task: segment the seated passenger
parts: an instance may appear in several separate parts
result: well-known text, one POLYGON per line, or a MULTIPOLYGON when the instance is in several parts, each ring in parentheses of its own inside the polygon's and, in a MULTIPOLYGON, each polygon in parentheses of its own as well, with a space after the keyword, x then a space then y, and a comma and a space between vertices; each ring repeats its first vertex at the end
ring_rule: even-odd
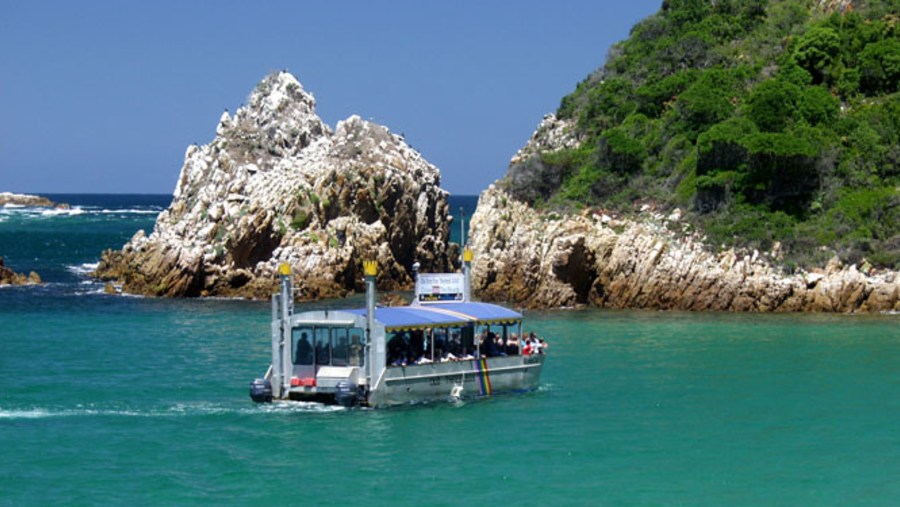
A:
POLYGON ((531 340, 530 338, 526 337, 523 340, 522 351, 522 355, 531 355, 533 351, 531 340))
POLYGON ((506 349, 506 345, 502 337, 498 335, 495 340, 496 348, 499 356, 506 356, 507 354, 506 349))
POLYGON ((530 341, 532 349, 532 354, 541 354, 541 343, 537 337, 536 333, 532 332, 530 334, 530 341))
POLYGON ((500 352, 497 346, 497 336, 492 332, 487 335, 485 339, 481 345, 481 351, 485 356, 489 357, 493 357, 498 356, 500 352))
POLYGON ((519 343, 517 335, 514 333, 512 333, 506 345, 505 350, 507 355, 519 355, 519 343))

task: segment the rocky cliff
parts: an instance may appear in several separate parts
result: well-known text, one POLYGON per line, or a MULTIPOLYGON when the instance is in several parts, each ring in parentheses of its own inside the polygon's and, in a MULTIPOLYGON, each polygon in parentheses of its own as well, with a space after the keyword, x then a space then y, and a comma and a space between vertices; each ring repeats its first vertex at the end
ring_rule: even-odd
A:
POLYGON ((827 312, 900 311, 900 275, 891 271, 873 272, 869 266, 843 265, 836 257, 823 269, 786 276, 777 266, 778 250, 767 252, 713 251, 681 221, 680 211, 659 215, 646 206, 636 218, 624 219, 590 208, 569 216, 550 211, 536 211, 505 189, 516 188, 528 158, 567 147, 577 141, 561 132, 562 123, 547 117, 527 145, 513 160, 513 168, 501 184, 482 193, 470 226, 470 244, 474 252, 473 290, 485 299, 509 301, 529 307, 552 307, 586 305, 617 308, 744 311, 822 311, 827 312))
POLYGON ((449 233, 447 193, 440 188, 440 171, 388 129, 355 116, 338 123, 333 132, 315 113, 315 100, 290 73, 282 72, 265 77, 234 116, 223 113, 214 138, 207 146, 189 146, 170 207, 159 215, 152 233, 138 232, 121 250, 104 252, 95 275, 119 283, 125 292, 164 296, 234 296, 264 298, 277 289, 277 265, 287 261, 293 268, 301 299, 341 296, 362 288, 362 259, 375 258, 380 263, 379 287, 389 290, 409 287, 411 265, 418 260, 424 270, 447 270, 449 233))

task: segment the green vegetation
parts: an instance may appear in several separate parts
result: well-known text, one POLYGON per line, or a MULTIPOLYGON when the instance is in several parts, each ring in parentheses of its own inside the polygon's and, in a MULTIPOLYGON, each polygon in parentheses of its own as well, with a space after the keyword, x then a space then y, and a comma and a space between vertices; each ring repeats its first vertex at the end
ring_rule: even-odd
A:
POLYGON ((680 207, 689 210, 686 219, 706 233, 713 243, 767 249, 780 242, 788 265, 810 266, 837 252, 845 261, 860 262, 864 257, 873 265, 900 269, 900 0, 874 0, 859 2, 842 12, 825 12, 822 3, 798 0, 665 0, 659 12, 634 26, 628 39, 613 47, 604 66, 579 84, 573 93, 563 98, 556 116, 575 121, 577 134, 584 140, 579 148, 544 154, 511 167, 504 185, 518 198, 544 208, 578 209, 584 206, 600 206, 628 213, 640 203, 652 202, 662 209, 680 207))
POLYGON ((294 230, 301 230, 305 229, 309 224, 311 218, 307 211, 301 208, 296 210, 295 211, 292 217, 291 226, 294 230))

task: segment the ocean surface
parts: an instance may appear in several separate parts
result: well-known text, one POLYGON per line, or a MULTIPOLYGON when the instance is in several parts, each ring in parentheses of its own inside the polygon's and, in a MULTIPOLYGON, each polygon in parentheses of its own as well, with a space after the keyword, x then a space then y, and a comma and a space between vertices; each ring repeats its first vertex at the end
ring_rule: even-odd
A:
MULTIPOLYGON (((797 506, 900 506, 900 315, 759 315, 587 310, 526 312, 527 324, 551 343, 539 390, 533 393, 381 410, 348 410, 296 403, 253 404, 248 397, 249 381, 264 373, 269 361, 269 303, 232 300, 168 300, 103 294, 102 285, 86 276, 104 248, 118 248, 139 229, 151 230, 156 214, 169 203, 169 196, 55 195, 50 198, 74 204, 70 211, 0 208, 0 254, 15 271, 38 271, 46 285, 0 289, 0 505, 376 505, 797 506)), ((467 206, 469 216, 475 200, 454 198, 451 209, 467 206)), ((315 304, 362 305, 355 300, 315 304)))

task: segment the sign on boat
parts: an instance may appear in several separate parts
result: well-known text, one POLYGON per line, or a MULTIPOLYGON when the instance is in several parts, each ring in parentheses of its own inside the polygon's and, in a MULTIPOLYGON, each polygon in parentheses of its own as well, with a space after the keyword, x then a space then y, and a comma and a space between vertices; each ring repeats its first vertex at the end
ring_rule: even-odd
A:
POLYGON ((281 291, 272 297, 272 363, 264 376, 251 382, 250 394, 253 401, 293 400, 374 407, 487 396, 500 393, 529 391, 537 388, 545 354, 532 352, 517 338, 522 336, 522 314, 499 305, 471 301, 470 290, 471 250, 464 249, 463 273, 417 274, 415 300, 411 305, 399 307, 375 307, 376 263, 364 262, 366 286, 366 308, 294 312, 290 267, 286 264, 281 267, 281 291))

